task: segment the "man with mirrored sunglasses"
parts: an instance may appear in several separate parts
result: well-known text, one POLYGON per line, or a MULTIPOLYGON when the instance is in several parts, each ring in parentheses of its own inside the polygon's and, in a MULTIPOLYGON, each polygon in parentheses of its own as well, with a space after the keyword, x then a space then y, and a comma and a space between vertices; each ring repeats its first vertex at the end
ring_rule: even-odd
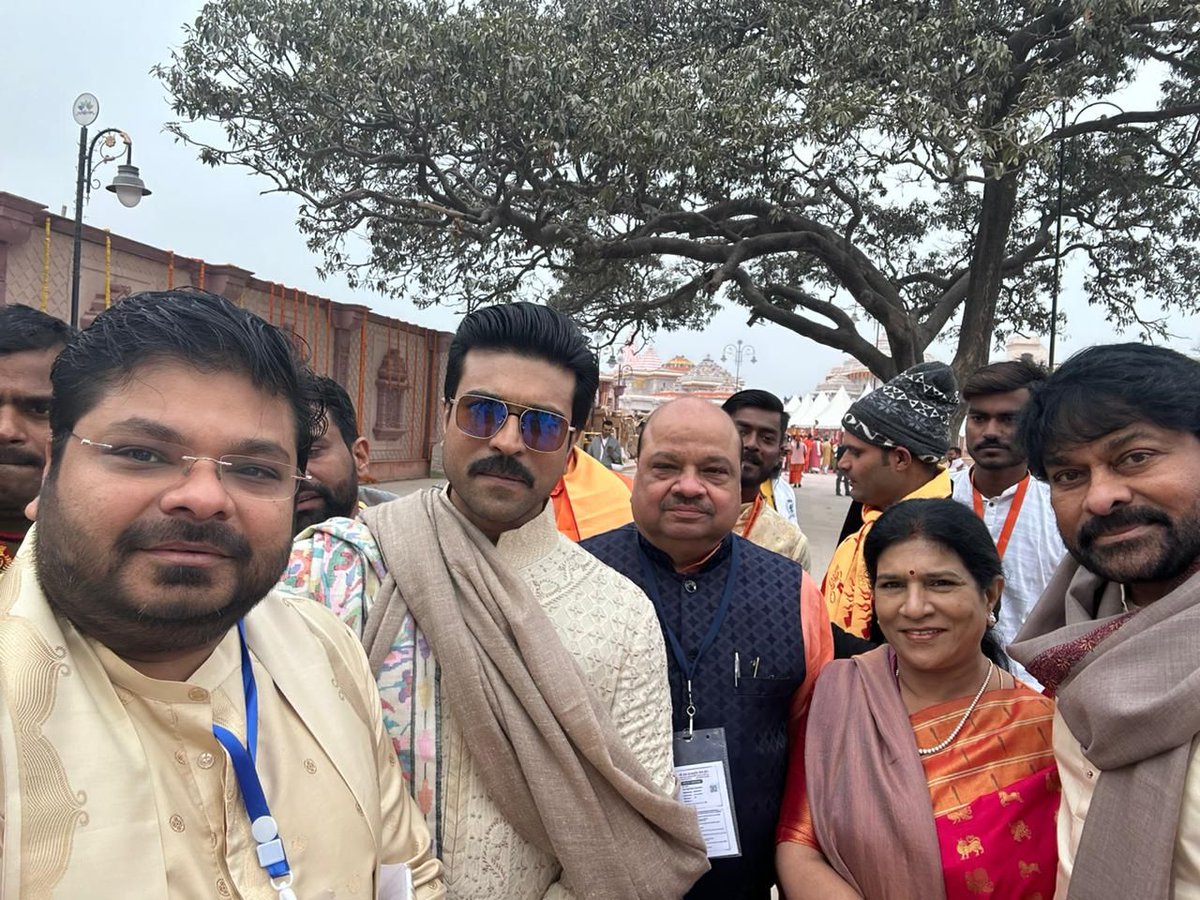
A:
POLYGON ((342 896, 353 889, 388 898, 446 896, 426 825, 402 782, 361 646, 320 606, 269 593, 288 560, 295 497, 316 419, 303 390, 309 374, 280 330, 215 294, 172 291, 135 295, 106 310, 62 351, 51 371, 50 456, 41 492, 29 510, 37 519, 0 589, 0 762, 5 787, 0 858, 0 897, 127 898, 342 896))
POLYGON ((481 309, 465 317, 450 346, 446 370, 443 463, 449 484, 364 511, 354 533, 314 533, 296 544, 282 589, 327 603, 362 637, 378 681, 399 761, 435 835, 452 896, 492 900, 578 897, 679 898, 708 867, 695 815, 675 798, 665 650, 650 600, 630 582, 579 548, 556 529, 552 492, 563 476, 577 431, 589 414, 598 383, 598 364, 585 339, 567 317, 542 305, 517 303, 481 309))

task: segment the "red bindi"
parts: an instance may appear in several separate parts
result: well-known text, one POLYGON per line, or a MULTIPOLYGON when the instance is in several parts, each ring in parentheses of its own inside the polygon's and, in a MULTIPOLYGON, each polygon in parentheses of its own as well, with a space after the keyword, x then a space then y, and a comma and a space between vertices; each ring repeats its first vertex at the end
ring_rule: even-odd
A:
POLYGON ((915 570, 909 570, 909 575, 911 576, 915 576, 915 570))

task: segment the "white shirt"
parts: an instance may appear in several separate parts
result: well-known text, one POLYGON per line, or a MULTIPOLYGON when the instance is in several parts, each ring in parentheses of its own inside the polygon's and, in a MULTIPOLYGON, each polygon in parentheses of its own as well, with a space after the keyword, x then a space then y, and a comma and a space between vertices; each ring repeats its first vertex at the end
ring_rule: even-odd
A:
MULTIPOLYGON (((1065 898, 1091 800, 1101 773, 1083 754, 1081 746, 1057 710, 1053 722, 1052 740, 1062 786, 1060 806, 1056 822, 1059 861, 1055 898, 1065 898)), ((1178 828, 1173 866, 1171 895, 1174 900, 1198 900, 1200 896, 1200 767, 1194 747, 1187 772, 1178 828)))
POLYGON ((786 468, 772 480, 772 491, 776 511, 791 523, 799 527, 794 490, 788 481, 786 468))
MULTIPOLYGON (((1059 533, 1050 501, 1050 487, 1032 477, 1002 560, 1006 582, 996 628, 1005 647, 1011 643, 1055 571, 1066 550, 1059 533)), ((997 497, 983 499, 983 520, 994 541, 999 540, 1020 483, 1010 487, 997 497)), ((952 474, 952 498, 973 510, 971 474, 973 467, 952 474)), ((1038 690, 1041 686, 1015 661, 1011 665, 1016 676, 1038 690)))

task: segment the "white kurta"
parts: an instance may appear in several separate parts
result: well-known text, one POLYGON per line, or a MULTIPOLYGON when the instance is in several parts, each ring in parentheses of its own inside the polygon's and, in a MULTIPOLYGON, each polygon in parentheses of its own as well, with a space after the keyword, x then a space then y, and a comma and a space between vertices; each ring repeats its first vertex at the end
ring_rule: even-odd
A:
MULTIPOLYGON (((1050 487, 1045 483, 1032 478, 1002 560, 1005 582, 997 630, 1005 647, 1012 642, 1053 575, 1066 550, 1059 533, 1050 500, 1050 487)), ((999 540, 1019 486, 1014 485, 995 498, 983 498, 983 520, 995 542, 999 540)), ((952 473, 953 499, 973 509, 971 468, 952 473)), ((1019 664, 1013 661, 1014 674, 1037 690, 1041 686, 1019 664)))

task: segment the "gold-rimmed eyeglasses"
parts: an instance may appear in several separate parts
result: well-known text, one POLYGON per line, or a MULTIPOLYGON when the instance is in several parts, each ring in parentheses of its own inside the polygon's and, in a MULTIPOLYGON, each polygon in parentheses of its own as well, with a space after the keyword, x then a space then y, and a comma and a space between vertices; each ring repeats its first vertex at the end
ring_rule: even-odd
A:
POLYGON ((114 476, 133 479, 165 488, 189 476, 196 462, 207 461, 214 464, 217 477, 226 489, 235 495, 252 499, 283 500, 294 496, 300 484, 310 481, 311 477, 294 466, 278 460, 235 454, 212 457, 195 454, 191 448, 171 442, 143 437, 110 438, 108 442, 95 441, 71 432, 81 445, 91 449, 108 472, 114 476))

